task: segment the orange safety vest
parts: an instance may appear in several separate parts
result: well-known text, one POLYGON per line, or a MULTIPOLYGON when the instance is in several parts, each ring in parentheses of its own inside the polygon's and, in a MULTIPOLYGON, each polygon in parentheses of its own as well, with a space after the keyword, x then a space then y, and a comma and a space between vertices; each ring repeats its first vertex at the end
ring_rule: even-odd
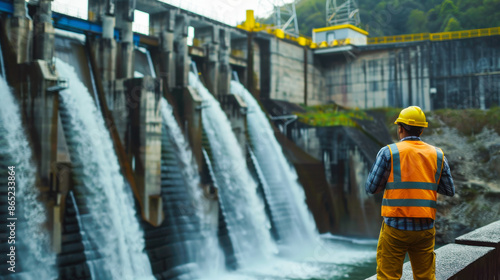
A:
POLYGON ((391 156, 391 170, 385 190, 382 205, 382 217, 388 217, 435 218, 436 214, 437 189, 443 168, 444 160, 444 154, 442 150, 421 141, 403 141, 396 144, 389 145, 391 156))

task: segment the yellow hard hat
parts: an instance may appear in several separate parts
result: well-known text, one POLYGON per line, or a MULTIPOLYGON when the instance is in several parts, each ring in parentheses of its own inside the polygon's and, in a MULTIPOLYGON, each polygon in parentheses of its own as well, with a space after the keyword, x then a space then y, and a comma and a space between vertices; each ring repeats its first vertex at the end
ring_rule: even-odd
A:
POLYGON ((424 113, 420 107, 416 106, 411 106, 409 107, 404 109, 400 112, 399 116, 395 122, 394 123, 394 124, 403 123, 411 126, 424 127, 428 127, 428 122, 426 122, 426 118, 424 113))

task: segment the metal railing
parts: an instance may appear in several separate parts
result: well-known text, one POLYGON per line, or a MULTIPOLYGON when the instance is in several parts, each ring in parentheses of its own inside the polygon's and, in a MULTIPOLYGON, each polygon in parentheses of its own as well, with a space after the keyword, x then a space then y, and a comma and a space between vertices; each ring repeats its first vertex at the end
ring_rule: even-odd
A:
POLYGON ((459 31, 450 32, 430 33, 421 33, 400 35, 379 37, 368 38, 368 44, 383 44, 394 43, 411 42, 428 40, 435 41, 439 41, 461 39, 480 37, 489 36, 500 35, 500 27, 494 27, 492 28, 478 29, 459 31))

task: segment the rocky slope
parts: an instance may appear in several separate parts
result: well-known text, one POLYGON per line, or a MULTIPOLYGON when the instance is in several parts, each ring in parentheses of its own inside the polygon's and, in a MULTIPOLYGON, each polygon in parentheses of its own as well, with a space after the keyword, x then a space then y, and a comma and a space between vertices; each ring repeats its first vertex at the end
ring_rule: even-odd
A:
POLYGON ((439 196, 438 203, 438 216, 436 224, 437 233, 436 241, 446 243, 453 242, 454 238, 472 230, 500 219, 500 179, 498 175, 500 171, 500 136, 494 131, 485 127, 478 135, 466 136, 459 134, 457 129, 445 126, 436 130, 430 135, 422 137, 424 141, 442 148, 449 162, 457 193, 454 197, 439 196))

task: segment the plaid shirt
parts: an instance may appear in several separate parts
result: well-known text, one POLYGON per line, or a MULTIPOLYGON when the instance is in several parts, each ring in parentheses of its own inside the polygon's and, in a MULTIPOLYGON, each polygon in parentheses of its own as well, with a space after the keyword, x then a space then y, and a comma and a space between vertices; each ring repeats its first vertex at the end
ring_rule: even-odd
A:
MULTIPOLYGON (((368 177, 365 187, 367 193, 373 194, 377 192, 377 190, 381 191, 384 190, 391 171, 391 155, 388 146, 386 146, 381 149, 377 155, 376 161, 373 166, 368 177)), ((429 218, 408 218, 388 217, 384 217, 384 220, 387 225, 401 230, 408 230, 417 231, 430 229, 434 227, 434 220, 429 218)), ((455 195, 455 189, 449 166, 446 157, 444 157, 444 161, 442 173, 437 192, 444 195, 451 196, 455 195)), ((421 141, 420 137, 410 136, 402 139, 401 141, 421 141)))

